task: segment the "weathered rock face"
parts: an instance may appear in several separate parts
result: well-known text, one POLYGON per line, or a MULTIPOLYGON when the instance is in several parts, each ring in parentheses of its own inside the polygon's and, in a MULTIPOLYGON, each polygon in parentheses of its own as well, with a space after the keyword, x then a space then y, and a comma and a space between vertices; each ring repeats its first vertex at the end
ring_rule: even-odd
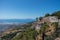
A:
POLYGON ((52 26, 50 27, 45 31, 45 35, 49 36, 50 35, 54 33, 55 31, 55 27, 52 26))
MULTIPOLYGON (((49 25, 48 23, 49 27, 45 30, 44 31, 44 40, 55 40, 57 36, 55 35, 59 33, 56 32, 59 31, 55 29, 57 28, 53 25, 49 25)), ((43 40, 42 35, 43 37, 43 34, 39 34, 38 36, 37 34, 36 40, 43 40)))
POLYGON ((54 40, 60 40, 60 37, 58 37, 54 40))
POLYGON ((40 35, 37 35, 36 40, 42 40, 42 34, 38 34, 40 35))

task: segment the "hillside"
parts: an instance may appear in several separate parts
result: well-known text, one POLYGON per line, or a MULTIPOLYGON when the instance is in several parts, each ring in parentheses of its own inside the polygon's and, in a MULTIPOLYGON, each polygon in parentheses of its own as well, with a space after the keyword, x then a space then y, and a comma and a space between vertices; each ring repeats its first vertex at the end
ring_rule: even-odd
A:
POLYGON ((59 22, 60 18, 59 20, 59 15, 57 14, 60 14, 59 11, 57 12, 55 14, 55 12, 50 15, 47 15, 47 13, 44 17, 40 18, 37 18, 36 21, 28 23, 22 26, 24 27, 20 29, 21 28, 17 29, 10 31, 12 32, 8 31, 11 32, 1 37, 1 40, 60 40, 60 26, 59 22), (54 14, 54 15, 53 16, 53 14, 54 14), (57 16, 56 17, 56 15, 57 15, 57 16), (21 30, 21 31, 20 32, 20 30, 21 30))

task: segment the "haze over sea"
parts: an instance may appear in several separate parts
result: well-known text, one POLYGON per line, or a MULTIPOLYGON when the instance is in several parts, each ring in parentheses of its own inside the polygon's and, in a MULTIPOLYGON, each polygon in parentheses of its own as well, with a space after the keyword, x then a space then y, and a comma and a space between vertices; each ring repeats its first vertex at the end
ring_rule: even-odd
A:
POLYGON ((34 21, 34 19, 0 19, 0 31, 2 31, 6 29, 11 27, 11 25, 16 24, 23 24, 34 21))
POLYGON ((0 24, 12 24, 16 23, 17 24, 26 23, 34 21, 34 19, 0 19, 0 24))

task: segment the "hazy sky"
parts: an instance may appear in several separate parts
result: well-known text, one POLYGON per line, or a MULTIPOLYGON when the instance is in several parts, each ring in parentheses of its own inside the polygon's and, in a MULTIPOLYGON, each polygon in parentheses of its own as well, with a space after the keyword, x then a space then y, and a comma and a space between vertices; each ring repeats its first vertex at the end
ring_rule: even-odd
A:
POLYGON ((44 16, 44 14, 49 13, 51 13, 55 11, 59 11, 60 9, 60 0, 0 0, 0 19, 21 19, 34 18, 41 16, 44 16))

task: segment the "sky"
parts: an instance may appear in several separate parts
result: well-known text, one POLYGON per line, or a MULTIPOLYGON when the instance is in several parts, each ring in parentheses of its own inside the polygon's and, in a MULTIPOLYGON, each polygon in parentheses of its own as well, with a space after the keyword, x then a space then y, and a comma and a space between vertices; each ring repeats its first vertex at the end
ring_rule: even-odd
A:
POLYGON ((35 19, 36 17, 40 17, 45 15, 47 13, 51 14, 52 13, 56 11, 60 11, 60 0, 0 0, 0 19, 35 19))

